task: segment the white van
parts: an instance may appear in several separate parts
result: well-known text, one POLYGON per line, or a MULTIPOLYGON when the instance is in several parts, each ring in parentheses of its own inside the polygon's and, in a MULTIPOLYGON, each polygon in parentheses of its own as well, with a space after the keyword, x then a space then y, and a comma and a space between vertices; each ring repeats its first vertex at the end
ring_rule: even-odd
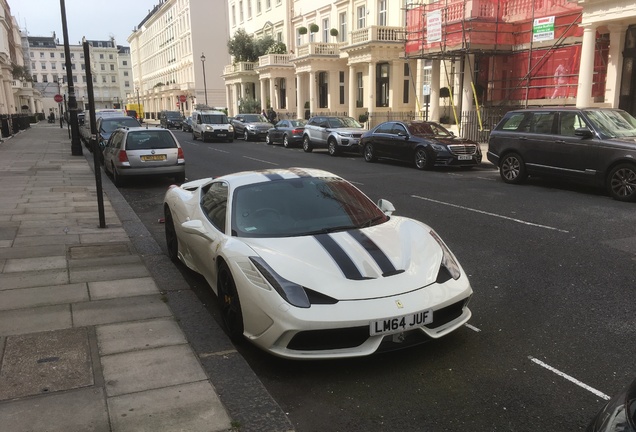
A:
POLYGON ((229 122, 227 115, 224 112, 211 110, 207 110, 205 111, 193 111, 191 115, 192 119, 192 136, 193 140, 200 138, 205 142, 209 139, 212 140, 218 140, 230 142, 233 142, 234 136, 234 128, 229 122))

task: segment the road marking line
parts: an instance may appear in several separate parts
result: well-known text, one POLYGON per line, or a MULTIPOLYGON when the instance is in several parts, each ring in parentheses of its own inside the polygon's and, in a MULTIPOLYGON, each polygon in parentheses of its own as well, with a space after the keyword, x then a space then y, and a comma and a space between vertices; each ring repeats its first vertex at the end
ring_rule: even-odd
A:
POLYGON ((471 325, 471 324, 466 323, 465 326, 470 329, 476 332, 480 332, 481 331, 480 329, 476 327, 471 325))
POLYGON ((263 160, 246 156, 243 156, 243 157, 251 160, 258 161, 264 163, 266 163, 272 165, 278 166, 279 164, 263 160))
POLYGON ((539 224, 537 224, 510 217, 497 214, 480 210, 469 208, 467 207, 449 203, 436 200, 415 195, 411 195, 411 197, 440 204, 474 212, 504 219, 526 225, 553 230, 564 233, 569 233, 569 231, 557 228, 539 224))
POLYGON ((227 151, 211 147, 206 147, 210 150, 224 153, 229 153, 229 151, 227 151))
POLYGON ((560 376, 582 388, 587 390, 599 397, 605 400, 609 400, 611 397, 585 384, 578 380, 539 360, 531 356, 527 356, 531 361, 560 376))

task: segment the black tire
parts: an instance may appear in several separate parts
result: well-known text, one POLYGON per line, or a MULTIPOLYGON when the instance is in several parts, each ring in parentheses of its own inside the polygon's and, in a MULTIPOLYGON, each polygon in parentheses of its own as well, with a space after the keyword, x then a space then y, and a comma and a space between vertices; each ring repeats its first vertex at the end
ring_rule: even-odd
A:
POLYGON ((291 147, 291 143, 290 143, 287 135, 285 134, 283 137, 283 145, 285 148, 289 148, 291 147))
POLYGON ((374 146, 370 143, 366 143, 363 149, 363 156, 365 161, 368 162, 375 162, 377 159, 377 155, 376 157, 373 147, 374 146))
POLYGON ((419 147, 415 149, 414 158, 415 167, 420 170, 430 170, 433 166, 433 158, 427 150, 427 149, 423 147, 419 147))
POLYGON ((116 168, 112 165, 111 166, 113 182, 116 187, 122 187, 124 184, 124 180, 117 172, 116 168))
POLYGON ((272 145, 273 143, 273 141, 271 141, 269 133, 267 133, 265 140, 266 144, 268 145, 272 145))
POLYGON ((243 135, 244 141, 248 141, 249 139, 249 134, 247 130, 245 130, 243 135))
POLYGON ((178 240, 171 213, 169 207, 166 205, 164 209, 164 228, 167 247, 168 257, 174 262, 178 262, 178 240))
POLYGON ((616 166, 611 170, 606 183, 607 183, 608 192, 612 198, 619 201, 630 202, 636 201, 636 165, 629 163, 623 163, 616 166))
POLYGON ((514 184, 519 184, 525 181, 528 174, 523 160, 519 154, 513 152, 507 154, 500 160, 499 167, 500 176, 505 183, 514 184))
POLYGON ((339 152, 336 140, 333 138, 332 138, 328 140, 328 151, 329 155, 333 156, 337 156, 339 153, 339 152))
POLYGON ((305 135, 303 139, 303 151, 309 153, 313 151, 313 145, 312 145, 308 135, 305 135))
POLYGON ((195 140, 196 142, 197 138, 195 134, 193 130, 192 134, 192 138, 194 142, 195 140))
POLYGON ((221 263, 218 270, 217 282, 218 294, 223 322, 227 333, 230 338, 235 341, 243 337, 244 326, 240 301, 234 280, 230 270, 225 263, 221 263))

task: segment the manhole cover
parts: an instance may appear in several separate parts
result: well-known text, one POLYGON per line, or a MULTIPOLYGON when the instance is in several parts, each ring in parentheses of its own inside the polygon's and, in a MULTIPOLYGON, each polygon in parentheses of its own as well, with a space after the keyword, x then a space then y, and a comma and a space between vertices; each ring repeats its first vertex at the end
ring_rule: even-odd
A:
POLYGON ((2 362, 0 366, 0 400, 22 397, 90 386, 94 384, 88 336, 86 328, 77 328, 26 335, 10 336, 6 338, 6 345, 2 362))

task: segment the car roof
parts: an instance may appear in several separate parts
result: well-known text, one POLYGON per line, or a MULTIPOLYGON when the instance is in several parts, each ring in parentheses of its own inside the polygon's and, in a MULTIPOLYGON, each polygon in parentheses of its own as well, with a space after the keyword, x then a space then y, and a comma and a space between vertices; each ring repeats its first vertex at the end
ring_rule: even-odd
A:
MULTIPOLYGON (((293 167, 289 168, 272 169, 253 171, 246 171, 234 173, 214 178, 214 180, 222 180, 226 181, 234 188, 251 184, 263 183, 272 181, 281 180, 312 177, 331 178, 339 178, 341 177, 330 172, 318 169, 308 168, 293 167)), ((195 180, 196 185, 201 185, 213 180, 212 178, 204 180, 195 180)), ((184 184, 183 187, 187 188, 189 184, 184 184)))
POLYGON ((616 108, 589 107, 581 108, 570 106, 563 107, 556 106, 554 107, 547 107, 529 108, 512 110, 509 112, 540 112, 563 111, 621 111, 620 109, 616 108))

